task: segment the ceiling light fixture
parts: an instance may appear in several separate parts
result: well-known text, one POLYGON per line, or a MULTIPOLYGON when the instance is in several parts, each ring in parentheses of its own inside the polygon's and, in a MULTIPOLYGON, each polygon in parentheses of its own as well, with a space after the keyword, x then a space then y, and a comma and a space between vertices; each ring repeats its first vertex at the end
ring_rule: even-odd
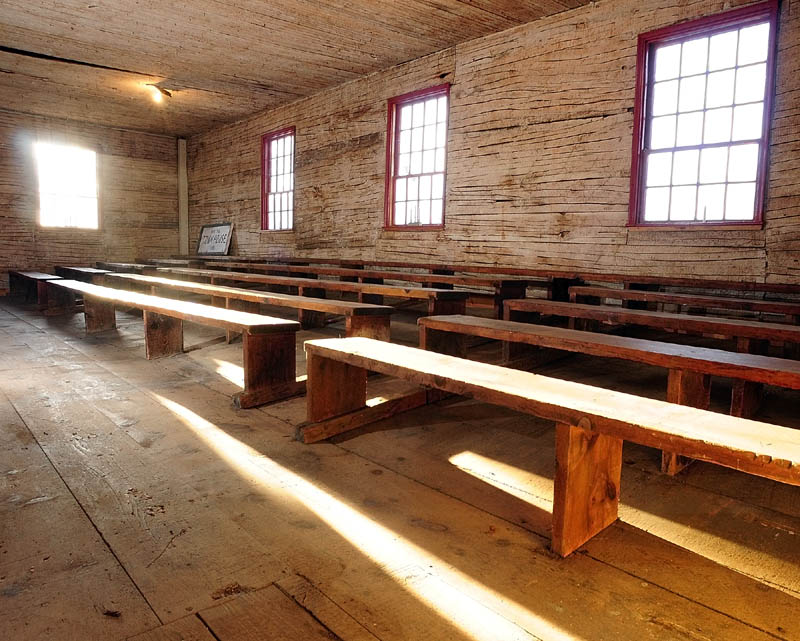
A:
POLYGON ((171 98, 172 94, 169 90, 165 89, 154 84, 147 84, 146 86, 150 92, 151 96, 155 102, 160 103, 164 97, 171 98))

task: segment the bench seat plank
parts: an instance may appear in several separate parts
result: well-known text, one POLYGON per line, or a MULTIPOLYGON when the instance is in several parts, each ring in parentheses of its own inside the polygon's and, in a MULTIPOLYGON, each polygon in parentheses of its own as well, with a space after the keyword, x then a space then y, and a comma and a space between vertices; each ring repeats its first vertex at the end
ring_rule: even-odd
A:
POLYGON ((720 296, 715 296, 707 294, 693 294, 610 288, 597 286, 574 286, 569 288, 570 298, 573 302, 584 296, 602 299, 663 303, 710 309, 724 309, 781 314, 791 317, 800 315, 800 302, 790 302, 720 296))
POLYGON ((52 280, 60 280, 61 276, 35 271, 9 271, 9 294, 13 297, 23 297, 26 303, 31 303, 36 302, 40 309, 47 306, 48 302, 48 290, 46 283, 52 280))
POLYGON ((59 287, 103 300, 125 305, 160 314, 165 314, 179 319, 236 331, 257 334, 282 332, 299 329, 298 323, 294 321, 205 305, 122 290, 71 280, 52 281, 59 287))
POLYGON ((794 485, 800 485, 800 432, 792 429, 594 387, 408 347, 359 337, 306 341, 306 354, 343 362, 356 367, 404 379, 425 386, 503 406, 564 424, 581 426, 596 432, 648 446, 665 449, 794 485))
POLYGON ((526 299, 505 301, 505 320, 512 320, 515 313, 525 312, 623 324, 642 325, 661 329, 682 330, 693 332, 756 339, 782 341, 796 343, 800 342, 800 327, 786 324, 724 318, 718 318, 685 314, 626 309, 597 305, 526 299))
POLYGON ((800 361, 703 347, 690 346, 645 339, 582 331, 549 326, 460 315, 423 317, 418 321, 421 328, 445 332, 462 333, 505 342, 517 342, 542 347, 605 357, 629 360, 672 369, 689 369, 716 376, 745 380, 800 390, 800 361))

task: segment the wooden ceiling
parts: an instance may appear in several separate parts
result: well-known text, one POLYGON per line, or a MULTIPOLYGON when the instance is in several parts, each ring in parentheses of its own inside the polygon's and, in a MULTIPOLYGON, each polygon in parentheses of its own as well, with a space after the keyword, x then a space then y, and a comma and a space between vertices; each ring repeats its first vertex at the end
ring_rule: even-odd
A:
POLYGON ((459 43, 587 3, 587 0, 219 0, 0 0, 0 103, 5 109, 180 136, 199 132, 273 106, 300 98, 352 79, 459 43), (157 105, 151 98, 146 84, 157 84, 173 92, 173 97, 157 105))

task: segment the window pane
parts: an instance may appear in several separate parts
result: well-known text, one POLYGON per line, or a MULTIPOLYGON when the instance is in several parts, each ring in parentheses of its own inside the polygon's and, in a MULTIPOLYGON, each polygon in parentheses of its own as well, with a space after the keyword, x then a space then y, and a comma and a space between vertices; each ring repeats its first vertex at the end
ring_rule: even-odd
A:
POLYGON ((702 111, 685 114, 680 114, 678 117, 677 146, 686 146, 697 145, 701 143, 702 139, 703 121, 704 115, 702 111))
POLYGON ((764 92, 766 77, 766 64, 758 64, 752 66, 741 68, 737 70, 736 83, 736 103, 741 103, 759 101, 764 100, 764 92))
POLYGON ((407 179, 403 178, 396 179, 395 194, 395 201, 404 201, 406 198, 406 185, 407 179))
POLYGON ((410 163, 410 154, 406 153, 399 154, 398 162, 397 175, 401 176, 405 176, 409 173, 410 163))
POLYGON ((678 77, 679 73, 680 64, 681 44, 658 47, 655 53, 655 72, 654 77, 656 81, 666 80, 678 77))
POLYGON ((757 139, 761 137, 762 133, 762 121, 763 103, 756 103, 754 104, 739 106, 734 108, 733 125, 733 135, 732 139, 736 141, 740 140, 757 139))
POLYGON ((432 149, 436 147, 436 124, 425 126, 424 130, 423 139, 423 149, 427 150, 432 149))
POLYGON ((400 112, 400 126, 401 130, 406 130, 411 128, 412 124, 412 105, 406 105, 401 107, 400 112))
POLYGON ((412 105, 413 112, 412 123, 412 127, 419 127, 423 126, 424 122, 424 102, 417 102, 412 105))
POLYGON ((728 180, 738 182, 755 181, 758 166, 759 144, 749 144, 745 145, 737 145, 730 148, 730 156, 728 174, 728 180))
POLYGON ((727 192, 725 218, 728 220, 751 220, 754 218, 755 190, 755 183, 739 183, 728 185, 727 192))
POLYGON ((645 207, 644 220, 648 222, 668 221, 670 187, 658 187, 656 188, 647 188, 645 194, 645 207))
POLYGON ((419 220, 420 224, 430 224, 431 220, 431 201, 426 199, 427 200, 421 200, 419 204, 419 220))
POLYGON ((735 30, 716 35, 710 38, 709 59, 709 70, 713 71, 735 67, 736 62, 738 35, 738 31, 735 30))
POLYGON ((693 186, 672 187, 670 214, 670 220, 675 221, 681 221, 694 220, 695 218, 697 187, 693 186))
POLYGON ((411 151, 421 151, 423 147, 423 128, 414 128, 411 133, 411 151))
POLYGON ((406 203, 406 223, 413 225, 419 224, 419 205, 418 201, 410 201, 406 203))
POLYGON ((733 69, 709 74, 708 79, 707 100, 706 107, 709 108, 732 105, 733 101, 735 72, 733 69))
POLYGON ((445 148, 438 148, 435 152, 435 171, 440 172, 445 170, 445 148))
POLYGON ((687 41, 683 43, 683 47, 681 65, 681 76, 685 76, 705 72, 707 67, 708 38, 698 38, 698 39, 687 41))
POLYGON ((418 199, 419 191, 419 177, 412 177, 408 179, 407 188, 407 200, 412 201, 418 199))
POLYGON ((667 186, 670 184, 672 165, 672 152, 660 153, 650 154, 648 158, 647 179, 646 183, 648 187, 659 186, 667 186))
POLYGON ((43 226, 94 228, 98 228, 97 176, 96 153, 91 150, 67 145, 39 142, 34 145, 39 187, 39 224, 43 226))
POLYGON ((696 184, 698 179, 699 150, 687 150, 674 153, 672 180, 672 184, 677 185, 696 184))
POLYGON ((680 82, 679 111, 683 112, 701 109, 704 108, 706 76, 702 75, 688 78, 683 78, 680 82))
POLYGON ((720 220, 723 218, 725 197, 725 185, 719 184, 717 185, 705 185, 700 187, 698 191, 698 220, 720 220))
POLYGON ((445 123, 441 123, 437 125, 436 146, 439 147, 445 147, 446 143, 447 128, 445 123))
POLYGON ((675 142, 676 116, 662 116, 664 117, 653 118, 651 122, 651 139, 650 148, 655 149, 673 147, 675 142))
POLYGON ((277 158, 278 153, 277 150, 277 139, 272 139, 270 143, 270 154, 272 158, 277 158))
POLYGON ((432 182, 432 197, 435 199, 439 199, 443 198, 444 177, 443 174, 434 174, 432 182))
POLYGON ((410 155, 411 160, 409 173, 413 174, 417 174, 421 173, 422 165, 422 151, 414 152, 410 155))
POLYGON ((707 144, 712 143, 729 142, 731 133, 731 125, 732 109, 728 107, 718 109, 710 110, 706 112, 703 142, 707 144))
POLYGON ((437 119, 437 98, 432 98, 425 101, 425 117, 424 121, 425 125, 431 125, 436 123, 437 119))
POLYGON ((406 202, 395 202, 394 224, 399 225, 405 224, 405 216, 406 202))
POLYGON ((425 200, 430 199, 431 196, 432 182, 431 176, 421 176, 419 184, 419 198, 425 200))
POLYGON ((728 147, 713 147, 704 149, 701 153, 699 179, 700 183, 706 183, 725 182, 727 171, 728 147))
POLYGON ((422 173, 431 173, 435 171, 435 151, 433 150, 423 151, 422 173))
POLYGON ((448 100, 446 96, 439 97, 437 102, 438 104, 437 122, 444 123, 447 119, 447 100, 448 100))
POLYGON ((431 224, 442 224, 443 218, 443 200, 439 199, 433 199, 431 207, 431 224))
POLYGON ((399 142, 399 153, 406 153, 410 152, 411 148, 411 132, 407 130, 400 133, 399 142))
POLYGON ((653 100, 653 116, 677 113, 678 80, 673 80, 654 84, 653 100))
POLYGON ((769 23, 764 23, 739 30, 739 38, 738 65, 744 65, 767 60, 769 31, 769 23))

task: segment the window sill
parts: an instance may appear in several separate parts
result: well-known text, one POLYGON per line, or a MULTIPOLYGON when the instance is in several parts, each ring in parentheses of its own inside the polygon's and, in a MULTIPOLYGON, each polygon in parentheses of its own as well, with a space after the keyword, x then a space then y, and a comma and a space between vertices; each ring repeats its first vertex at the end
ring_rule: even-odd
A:
POLYGON ((657 231, 670 232, 695 230, 716 231, 756 231, 763 230, 763 223, 739 223, 717 224, 696 223, 694 224, 646 224, 628 225, 627 229, 634 232, 645 231, 657 231))
POLYGON ((260 229, 259 232, 267 234, 295 234, 295 229, 276 230, 272 229, 260 229))
POLYGON ((406 225, 386 226, 382 227, 384 231, 440 231, 444 230, 444 224, 440 225, 406 225))

